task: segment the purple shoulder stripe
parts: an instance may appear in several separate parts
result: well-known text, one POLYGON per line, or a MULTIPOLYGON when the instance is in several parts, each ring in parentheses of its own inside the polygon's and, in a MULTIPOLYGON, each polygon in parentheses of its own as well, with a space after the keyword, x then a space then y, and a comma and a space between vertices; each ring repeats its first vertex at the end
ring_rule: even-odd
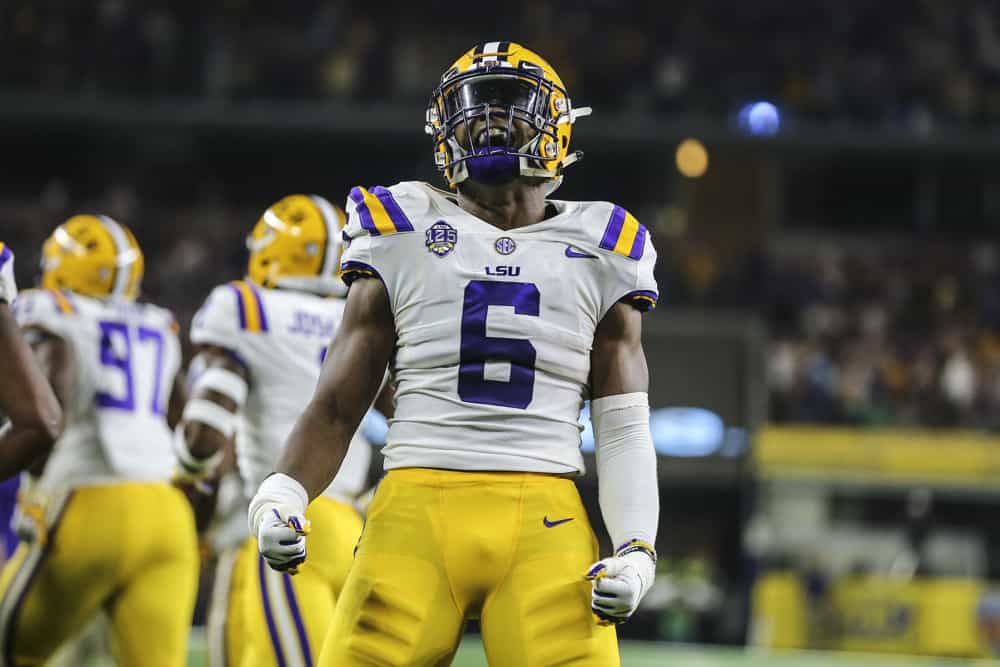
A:
POLYGON ((242 292, 232 283, 228 283, 227 286, 232 290, 236 297, 237 301, 237 309, 239 314, 240 328, 245 331, 247 327, 246 316, 246 305, 243 298, 242 292))
POLYGON ((369 191, 373 194, 380 200, 398 232, 403 232, 414 231, 414 228, 401 208, 395 200, 389 190, 381 186, 375 186, 369 191))
POLYGON ((3 267, 13 256, 13 254, 9 247, 5 244, 0 244, 0 248, 3 248, 0 251, 0 267, 3 267))
POLYGON ((266 332, 269 330, 267 318, 259 289, 254 283, 248 281, 246 284, 249 286, 254 296, 257 307, 261 331, 266 332))
POLYGON ((640 223, 631 249, 629 255, 630 258, 634 260, 640 260, 644 252, 647 234, 646 228, 640 223))
POLYGON ((375 224, 370 211, 364 199, 364 196, 359 187, 355 186, 351 190, 348 197, 355 203, 360 219, 360 225, 373 236, 378 236, 380 233, 375 224))
POLYGON ((622 230, 626 215, 625 209, 619 206, 615 206, 609 220, 603 237, 599 245, 602 248, 608 250, 614 250, 622 230))

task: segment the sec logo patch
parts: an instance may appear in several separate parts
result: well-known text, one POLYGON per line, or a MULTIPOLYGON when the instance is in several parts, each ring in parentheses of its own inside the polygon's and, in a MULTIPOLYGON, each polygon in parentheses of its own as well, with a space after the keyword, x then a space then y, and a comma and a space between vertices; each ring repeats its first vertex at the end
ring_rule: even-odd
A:
POLYGON ((495 242, 495 250, 502 255, 511 255, 516 249, 516 244, 514 240, 509 237, 500 237, 495 242))

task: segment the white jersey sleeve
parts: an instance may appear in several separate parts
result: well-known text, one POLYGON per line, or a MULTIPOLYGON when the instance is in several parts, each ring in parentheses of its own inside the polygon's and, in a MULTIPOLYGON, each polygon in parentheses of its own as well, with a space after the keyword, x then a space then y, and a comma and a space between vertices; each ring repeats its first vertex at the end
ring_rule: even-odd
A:
POLYGON ((345 206, 348 218, 344 233, 347 245, 342 257, 342 277, 348 285, 360 277, 380 278, 387 288, 391 308, 395 311, 406 285, 414 280, 411 270, 405 277, 400 269, 406 267, 406 256, 412 247, 411 243, 400 243, 398 237, 414 235, 415 230, 410 216, 419 215, 429 208, 430 200, 420 189, 406 184, 399 184, 389 189, 379 186, 370 189, 356 187, 352 189, 345 206))
MULTIPOLYGON (((235 354, 241 360, 245 355, 241 333, 246 329, 245 321, 247 316, 246 309, 241 307, 241 301, 244 297, 238 282, 216 286, 193 318, 190 331, 190 341, 196 345, 211 345, 221 347, 235 354), (241 321, 245 323, 241 328, 241 321)), ((244 367, 249 365, 244 361, 244 367)))
POLYGON ((14 257, 12 251, 4 243, 0 242, 0 302, 13 303, 17 296, 17 288, 14 273, 14 257))
POLYGON ((654 272, 657 256, 648 230, 622 207, 608 204, 593 205, 596 222, 603 223, 591 227, 591 232, 598 231, 597 250, 607 256, 606 275, 602 281, 601 308, 602 317, 618 301, 629 303, 644 313, 655 308, 659 294, 654 272))
POLYGON ((44 289, 31 289, 21 292, 14 305, 14 311, 17 322, 22 329, 33 328, 40 328, 54 335, 72 340, 77 310, 74 304, 75 298, 67 292, 44 289))

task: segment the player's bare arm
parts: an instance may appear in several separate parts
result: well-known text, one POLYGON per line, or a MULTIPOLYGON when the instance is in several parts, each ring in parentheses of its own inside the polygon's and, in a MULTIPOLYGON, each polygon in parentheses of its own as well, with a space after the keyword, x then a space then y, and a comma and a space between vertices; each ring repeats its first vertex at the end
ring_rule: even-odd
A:
POLYGON ((385 288, 379 279, 357 280, 348 295, 343 321, 331 345, 313 398, 297 422, 287 441, 284 454, 275 470, 299 481, 306 490, 310 500, 322 492, 335 476, 355 432, 378 392, 395 343, 393 320, 385 288))
POLYGON ((387 293, 381 280, 363 279, 355 282, 347 297, 343 320, 330 346, 313 398, 297 421, 286 442, 284 453, 276 466, 276 473, 267 478, 251 501, 248 514, 251 533, 258 536, 262 552, 272 568, 293 572, 305 559, 304 536, 309 528, 304 516, 306 505, 330 484, 344 459, 350 442, 362 419, 378 393, 395 345, 395 330, 387 293))
POLYGON ((7 305, 0 302, 0 365, 5 368, 4 382, 0 383, 0 410, 11 420, 11 426, 0 438, 0 478, 7 478, 46 456, 62 431, 63 417, 59 401, 46 377, 36 364, 31 349, 22 339, 17 325, 7 305))
POLYGON ((596 563, 586 575, 593 580, 592 610, 605 623, 622 623, 633 613, 652 583, 656 558, 654 545, 658 519, 658 494, 656 470, 656 457, 649 432, 647 391, 648 387, 648 370, 641 340, 641 313, 631 305, 617 302, 608 312, 597 328, 591 355, 592 418, 594 423, 601 512, 616 550, 615 555, 596 563))
POLYGON ((188 398, 187 391, 184 381, 183 373, 178 373, 174 379, 167 405, 166 417, 168 426, 172 429, 176 427, 181 421, 184 406, 188 398))

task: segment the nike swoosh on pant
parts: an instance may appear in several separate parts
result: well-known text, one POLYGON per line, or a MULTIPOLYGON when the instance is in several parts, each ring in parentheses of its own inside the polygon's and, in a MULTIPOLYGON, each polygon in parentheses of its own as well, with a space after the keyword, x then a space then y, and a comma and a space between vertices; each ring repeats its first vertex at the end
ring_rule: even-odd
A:
POLYGON ((573 517, 552 521, 548 521, 547 516, 543 518, 543 523, 547 528, 551 528, 568 522, 573 520, 573 517))

